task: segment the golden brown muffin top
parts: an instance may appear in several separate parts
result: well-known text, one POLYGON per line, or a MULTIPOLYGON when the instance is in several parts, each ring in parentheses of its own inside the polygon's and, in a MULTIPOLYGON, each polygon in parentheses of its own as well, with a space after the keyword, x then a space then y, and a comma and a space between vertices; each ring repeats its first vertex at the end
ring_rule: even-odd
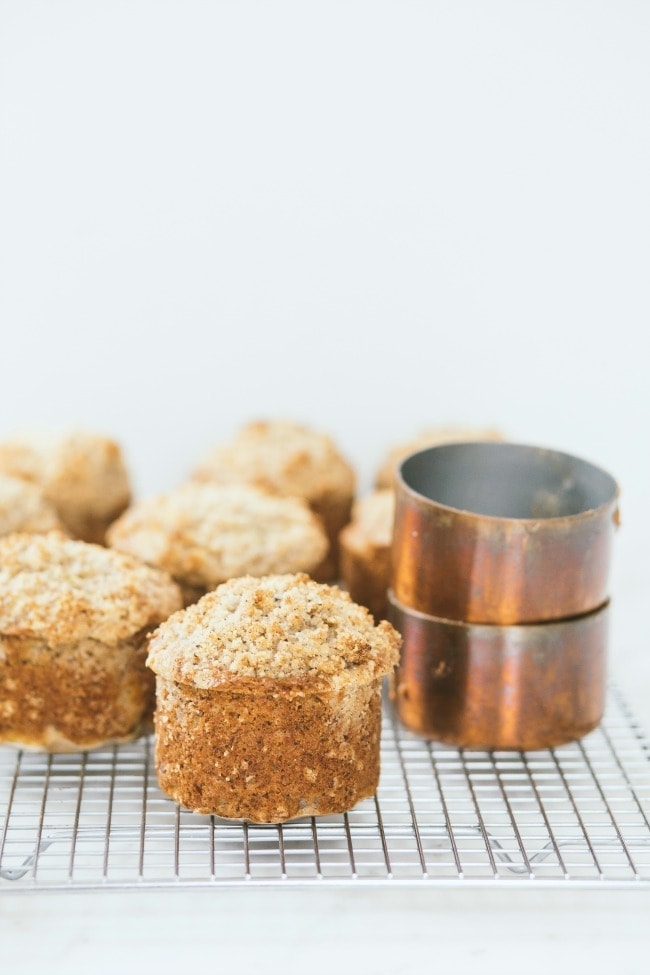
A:
POLYGON ((165 619, 182 605, 180 591, 167 574, 144 565, 126 555, 92 544, 71 540, 56 531, 46 535, 13 534, 0 539, 0 634, 33 637, 55 646, 90 638, 109 644, 113 644, 165 619))
POLYGON ((261 576, 269 574, 312 570, 322 560, 328 549, 328 541, 320 521, 311 511, 306 502, 298 498, 270 495, 248 485, 188 484, 170 493, 138 502, 112 525, 107 536, 110 545, 168 571, 172 576, 186 584, 211 588, 228 579, 246 574, 261 576))
POLYGON ((410 440, 392 447, 377 471, 375 482, 376 488, 389 488, 394 487, 397 470, 402 461, 411 454, 426 448, 454 442, 479 441, 500 441, 504 439, 502 433, 495 429, 475 429, 459 427, 442 427, 425 429, 419 435, 410 440))
POLYGON ((66 525, 73 533, 79 529, 79 522, 89 517, 108 519, 122 511, 130 499, 129 479, 119 445, 112 440, 97 434, 81 431, 73 431, 63 434, 34 433, 22 435, 0 443, 0 471, 35 483, 40 486, 46 499, 52 503, 66 525))
POLYGON ((260 579, 249 576, 230 580, 185 610, 175 614, 157 628, 150 641, 148 664, 156 673, 167 679, 203 688, 232 687, 257 687, 276 681, 319 687, 336 687, 348 682, 367 682, 387 674, 397 664, 400 636, 386 620, 375 626, 371 615, 337 587, 316 583, 304 574, 268 576, 260 579))
POLYGON ((42 533, 55 530, 61 530, 62 526, 52 505, 45 500, 40 489, 33 484, 15 477, 0 474, 0 537, 15 532, 42 533))
POLYGON ((303 497, 312 503, 327 495, 349 496, 354 493, 355 479, 354 471, 338 451, 331 438, 324 434, 291 422, 278 420, 254 422, 241 429, 231 441, 215 448, 205 457, 193 475, 193 480, 223 483, 245 482, 279 494, 303 497))

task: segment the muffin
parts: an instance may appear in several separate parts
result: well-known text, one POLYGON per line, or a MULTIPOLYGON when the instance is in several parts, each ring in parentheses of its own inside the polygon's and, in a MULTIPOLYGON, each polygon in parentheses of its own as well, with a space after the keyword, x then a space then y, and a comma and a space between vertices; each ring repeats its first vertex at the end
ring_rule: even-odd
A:
POLYGON ((387 590, 390 584, 391 566, 391 554, 395 501, 395 492, 387 488, 373 492, 354 503, 351 521, 339 535, 341 576, 353 600, 366 606, 376 619, 385 618, 387 610, 387 590))
POLYGON ((304 501, 298 498, 270 495, 248 485, 188 484, 170 493, 139 502, 121 516, 109 530, 107 540, 111 546, 169 572, 181 586, 187 605, 228 579, 242 575, 262 576, 273 573, 308 572, 320 563, 329 547, 321 522, 304 501))
POLYGON ((312 572, 313 577, 321 581, 336 579, 338 575, 338 534, 349 519, 355 488, 355 476, 351 467, 341 455, 330 438, 321 433, 287 421, 253 422, 240 430, 232 440, 209 453, 192 475, 193 480, 223 483, 245 482, 280 495, 303 497, 322 520, 331 547, 322 563, 312 572))
POLYGON ((37 486, 21 479, 0 474, 0 537, 14 532, 37 533, 45 533, 55 530, 62 530, 62 525, 52 505, 46 500, 37 486))
POLYGON ((57 532, 44 535, 14 534, 0 539, 0 743, 12 743, 24 748, 57 752, 79 751, 135 737, 153 714, 154 682, 145 665, 145 637, 148 630, 181 607, 180 591, 167 575, 119 553, 94 545, 69 539, 57 532))
POLYGON ((107 527, 128 505, 130 498, 129 480, 119 446, 111 440, 96 434, 76 431, 60 435, 25 435, 0 443, 0 472, 34 483, 40 488, 46 500, 52 504, 64 526, 71 535, 86 541, 103 543, 107 527))
POLYGON ((425 429, 416 437, 411 440, 395 446, 389 451, 376 473, 375 482, 376 489, 393 488, 398 467, 404 459, 413 453, 434 446, 446 443, 470 441, 499 441, 504 439, 503 435, 496 429, 446 428, 442 427, 425 429))
POLYGON ((169 796, 190 810, 259 823, 286 821, 296 817, 340 813, 374 793, 378 783, 382 679, 397 663, 400 637, 386 620, 375 627, 367 610, 353 603, 348 594, 298 574, 233 579, 159 626, 150 641, 147 663, 157 673, 156 762, 159 785, 169 796))

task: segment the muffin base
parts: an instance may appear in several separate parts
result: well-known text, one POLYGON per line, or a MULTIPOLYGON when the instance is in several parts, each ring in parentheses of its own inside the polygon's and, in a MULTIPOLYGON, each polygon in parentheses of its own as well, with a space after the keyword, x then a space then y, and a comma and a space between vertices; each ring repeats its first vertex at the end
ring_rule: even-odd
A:
POLYGON ((340 543, 340 565, 341 577, 353 601, 366 606, 377 620, 386 619, 388 610, 387 591, 390 583, 391 565, 391 550, 389 546, 381 546, 370 543, 362 547, 355 544, 343 531, 340 543))
POLYGON ((209 590, 205 587, 183 582, 183 581, 177 578, 174 580, 178 584, 181 591, 183 606, 184 609, 200 600, 209 590))
POLYGON ((378 785, 381 714, 381 680, 330 690, 317 691, 269 681, 259 689, 235 692, 231 689, 202 689, 157 677, 156 740, 156 767, 160 788, 175 801, 194 812, 259 823, 278 823, 299 817, 341 813, 374 794, 378 785))
POLYGON ((330 495, 309 501, 311 509, 322 521, 330 546, 328 552, 324 558, 310 573, 311 577, 317 582, 329 582, 336 581, 339 577, 339 535, 341 531, 350 521, 353 499, 352 495, 330 495))
POLYGON ((39 751, 54 752, 78 752, 112 743, 129 741, 150 729, 154 703, 154 679, 146 667, 145 634, 141 634, 113 646, 89 639, 61 647, 53 647, 31 638, 0 635, 0 742, 39 751))
POLYGON ((106 534, 113 521, 125 510, 125 506, 121 506, 115 512, 105 517, 94 517, 78 511, 73 512, 59 509, 58 514, 66 530, 75 538, 87 542, 106 546, 106 534))

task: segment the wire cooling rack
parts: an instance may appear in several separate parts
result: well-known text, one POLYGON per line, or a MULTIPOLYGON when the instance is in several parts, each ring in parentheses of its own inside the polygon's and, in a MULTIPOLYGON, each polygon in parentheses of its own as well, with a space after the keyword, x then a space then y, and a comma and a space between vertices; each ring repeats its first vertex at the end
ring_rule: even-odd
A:
POLYGON ((509 885, 650 886, 650 748, 620 696, 611 690, 603 725, 578 743, 547 751, 522 753, 461 750, 424 741, 399 725, 388 704, 384 704, 381 781, 376 795, 344 815, 304 819, 280 826, 258 826, 184 812, 157 788, 150 739, 80 755, 39 755, 0 747, 0 890, 262 885, 509 885))

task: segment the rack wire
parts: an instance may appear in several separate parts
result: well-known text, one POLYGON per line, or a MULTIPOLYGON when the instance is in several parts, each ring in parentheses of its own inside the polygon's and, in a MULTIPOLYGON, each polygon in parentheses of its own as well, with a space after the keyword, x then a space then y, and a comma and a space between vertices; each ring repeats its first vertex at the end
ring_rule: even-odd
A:
POLYGON ((376 795, 343 815, 301 819, 284 825, 260 826, 187 813, 165 797, 157 787, 150 738, 79 755, 43 755, 0 747, 0 890, 263 885, 510 885, 650 887, 650 747, 620 695, 611 689, 605 718, 599 728, 579 742, 551 750, 524 753, 463 750, 431 743, 403 729, 386 703, 383 717, 381 781, 376 795))

